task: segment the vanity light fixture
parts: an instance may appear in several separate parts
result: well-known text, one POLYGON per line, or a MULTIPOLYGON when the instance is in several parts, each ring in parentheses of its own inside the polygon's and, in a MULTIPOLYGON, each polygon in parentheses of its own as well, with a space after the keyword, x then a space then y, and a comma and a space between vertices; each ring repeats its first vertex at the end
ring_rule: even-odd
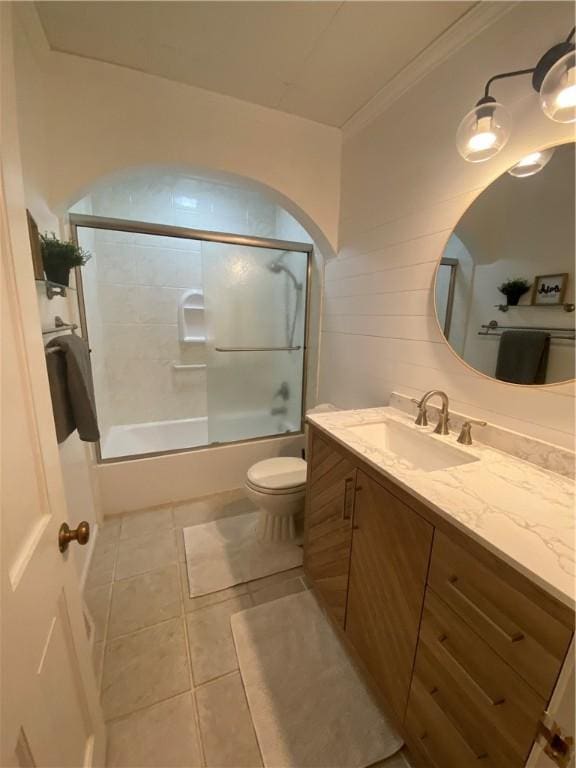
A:
POLYGON ((573 40, 575 31, 574 27, 565 41, 555 45, 543 54, 535 67, 493 75, 487 82, 483 96, 461 122, 457 132, 457 148, 462 157, 469 162, 483 162, 497 154, 505 145, 509 139, 512 121, 508 110, 490 95, 490 86, 497 80, 531 74, 533 88, 539 94, 541 108, 548 117, 556 122, 569 123, 576 121, 576 61, 575 46, 573 40))
POLYGON ((523 178, 531 176, 541 171, 547 164, 553 155, 554 149, 536 151, 529 154, 524 157, 517 163, 513 167, 508 170, 509 175, 519 178, 523 178))

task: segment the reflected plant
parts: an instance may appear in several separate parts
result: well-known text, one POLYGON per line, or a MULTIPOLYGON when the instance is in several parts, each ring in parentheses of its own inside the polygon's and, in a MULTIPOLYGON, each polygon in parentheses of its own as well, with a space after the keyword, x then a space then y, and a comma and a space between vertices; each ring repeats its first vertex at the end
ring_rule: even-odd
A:
POLYGON ((50 236, 46 233, 40 236, 42 259, 45 273, 48 280, 67 286, 68 286, 70 270, 74 267, 84 265, 92 255, 72 241, 60 241, 53 232, 50 236))
POLYGON ((520 298, 523 295, 530 289, 531 285, 526 279, 520 278, 513 278, 515 279, 510 279, 502 283, 498 288, 501 293, 506 296, 508 305, 517 305, 520 298))

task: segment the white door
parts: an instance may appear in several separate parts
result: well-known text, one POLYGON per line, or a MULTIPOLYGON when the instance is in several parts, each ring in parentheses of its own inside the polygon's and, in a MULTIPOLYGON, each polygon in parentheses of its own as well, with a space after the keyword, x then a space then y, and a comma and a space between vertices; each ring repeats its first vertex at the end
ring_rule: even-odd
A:
POLYGON ((546 729, 539 735, 527 763, 527 768, 575 768, 575 751, 576 721, 575 698, 576 685, 575 674, 575 643, 573 638, 570 648, 542 722, 546 729), (549 738, 547 733, 558 734, 558 741, 549 738))
MULTIPOLYGON (((70 550, 64 556, 58 550, 58 529, 67 516, 58 450, 53 425, 26 228, 15 118, 8 110, 14 103, 13 80, 7 48, 10 44, 8 4, 0 3, 0 69, 0 189, 1 413, 1 609, 0 766, 72 768, 104 764, 105 732, 92 666, 77 576, 70 550)), ((68 521, 72 528, 79 521, 68 521)))

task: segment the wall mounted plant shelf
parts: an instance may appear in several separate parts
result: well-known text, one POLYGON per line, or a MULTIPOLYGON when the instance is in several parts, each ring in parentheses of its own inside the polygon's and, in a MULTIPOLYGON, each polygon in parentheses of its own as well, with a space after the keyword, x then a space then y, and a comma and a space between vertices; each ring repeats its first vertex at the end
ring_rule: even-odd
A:
POLYGON ((520 304, 511 306, 504 304, 493 305, 501 312, 507 312, 512 308, 513 310, 520 309, 562 309, 566 312, 570 313, 575 311, 576 305, 572 303, 565 303, 561 304, 540 305, 526 304, 520 304))
POLYGON ((49 300, 50 300, 57 296, 62 297, 66 297, 68 289, 69 290, 75 291, 76 289, 70 286, 65 286, 55 282, 47 280, 38 280, 38 278, 35 282, 40 285, 44 286, 46 295, 49 300))

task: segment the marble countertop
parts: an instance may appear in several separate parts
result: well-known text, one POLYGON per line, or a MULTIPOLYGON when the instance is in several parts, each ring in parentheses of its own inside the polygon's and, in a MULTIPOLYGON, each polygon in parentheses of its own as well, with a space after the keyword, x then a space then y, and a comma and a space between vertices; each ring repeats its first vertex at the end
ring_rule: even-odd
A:
POLYGON ((444 436, 432 434, 433 427, 415 427, 413 418, 394 408, 383 407, 369 409, 341 411, 309 415, 307 420, 341 444, 385 476, 389 477, 414 497, 424 502, 444 518, 475 539, 565 604, 575 607, 574 481, 570 479, 479 443, 469 446, 458 445, 455 434, 444 436), (430 437, 474 456, 479 460, 450 468, 431 471, 415 469, 398 455, 378 449, 351 431, 351 427, 383 420, 396 421, 418 432, 426 432, 430 437))

